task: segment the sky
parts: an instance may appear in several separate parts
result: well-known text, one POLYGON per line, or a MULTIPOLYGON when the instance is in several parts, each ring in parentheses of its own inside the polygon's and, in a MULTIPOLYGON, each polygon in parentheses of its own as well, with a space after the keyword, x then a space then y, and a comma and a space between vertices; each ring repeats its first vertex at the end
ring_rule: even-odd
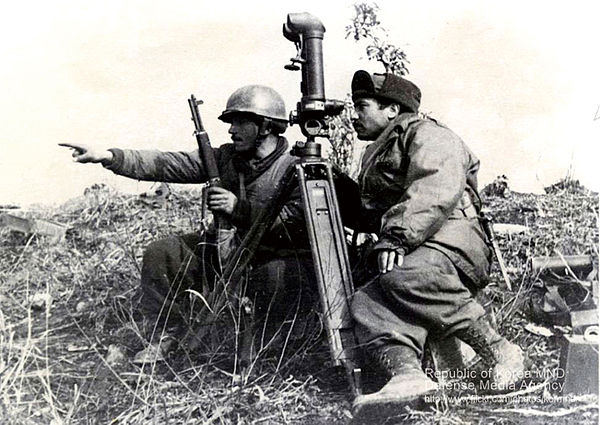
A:
MULTIPOLYGON (((4 8, 0 23, 0 55, 4 59, 0 71, 0 172, 0 204, 55 204, 80 195, 87 186, 103 182, 123 191, 135 193, 148 189, 148 185, 117 176, 99 166, 72 162, 69 150, 56 146, 60 142, 84 143, 99 149, 114 147, 138 149, 191 150, 196 146, 187 100, 192 93, 205 102, 200 111, 214 147, 229 141, 226 124, 216 120, 232 91, 246 84, 265 84, 281 92, 289 111, 300 98, 300 74, 282 68, 296 52, 294 47, 280 32, 288 13, 308 12, 318 17, 326 27, 324 43, 325 87, 327 98, 345 99, 353 73, 359 69, 382 73, 382 65, 366 59, 365 45, 345 38, 345 29, 353 14, 353 1, 286 1, 220 2, 200 0, 140 1, 123 0, 57 1, 14 3, 4 8)), ((378 0, 380 24, 388 30, 389 41, 404 49, 410 62, 408 76, 423 92, 421 109, 453 129, 481 160, 480 186, 505 173, 513 190, 536 192, 570 174, 591 189, 600 190, 597 161, 600 138, 600 107, 599 2, 483 1, 426 1, 378 0)), ((302 137, 294 127, 286 133, 292 142, 302 137)))

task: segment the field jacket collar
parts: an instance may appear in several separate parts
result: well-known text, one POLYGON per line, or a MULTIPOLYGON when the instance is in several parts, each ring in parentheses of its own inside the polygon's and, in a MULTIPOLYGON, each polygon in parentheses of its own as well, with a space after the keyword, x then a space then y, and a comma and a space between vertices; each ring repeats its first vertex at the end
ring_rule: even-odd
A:
POLYGON ((393 120, 388 125, 371 145, 368 146, 362 161, 361 171, 358 180, 362 187, 364 184, 364 179, 366 175, 366 171, 371 168, 378 156, 389 147, 390 143, 392 143, 399 137, 406 132, 411 124, 419 120, 418 114, 412 113, 402 113, 393 120))
POLYGON ((288 147, 288 142, 284 137, 280 136, 277 143, 275 150, 267 156, 255 162, 251 165, 248 160, 238 155, 234 155, 233 160, 234 167, 238 172, 243 174, 245 184, 248 184, 264 173, 277 159, 287 151, 288 147))

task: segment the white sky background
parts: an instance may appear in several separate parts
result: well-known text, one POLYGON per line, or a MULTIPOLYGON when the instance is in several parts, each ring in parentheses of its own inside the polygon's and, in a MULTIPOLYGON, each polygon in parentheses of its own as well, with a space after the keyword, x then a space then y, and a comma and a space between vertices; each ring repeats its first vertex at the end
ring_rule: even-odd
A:
MULTIPOLYGON (((80 195, 85 187, 102 181, 125 191, 143 191, 148 185, 115 176, 98 165, 73 164, 68 150, 57 146, 60 141, 83 142, 97 147, 154 148, 165 150, 192 150, 196 147, 187 99, 191 93, 206 101, 200 110, 214 146, 228 141, 227 126, 216 119, 231 92, 242 85, 258 83, 272 86, 282 94, 289 110, 300 97, 300 74, 282 69, 296 50, 280 33, 287 13, 308 11, 321 19, 326 28, 324 50, 326 94, 330 98, 344 99, 355 69, 382 72, 381 64, 365 60, 364 45, 344 39, 345 28, 353 14, 352 1, 256 1, 252 2, 178 1, 64 1, 12 3, 4 7, 0 25, 0 152, 0 204, 55 203, 80 195)), ((481 160, 480 187, 502 173, 507 175, 512 189, 535 192, 572 172, 588 187, 599 191, 597 156, 600 139, 600 103, 599 2, 467 1, 425 1, 379 0, 380 20, 389 31, 391 42, 404 48, 410 61, 410 77, 423 91, 422 108, 457 132, 481 160)), ((292 143, 301 136, 296 129, 287 133, 292 143)))

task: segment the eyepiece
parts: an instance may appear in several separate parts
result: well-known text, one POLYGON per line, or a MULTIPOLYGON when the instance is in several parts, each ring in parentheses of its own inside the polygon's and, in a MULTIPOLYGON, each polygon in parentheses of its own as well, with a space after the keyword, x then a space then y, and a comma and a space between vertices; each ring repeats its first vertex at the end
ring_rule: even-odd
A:
POLYGON ((299 42, 301 37, 305 38, 308 37, 317 37, 322 39, 325 31, 325 28, 319 19, 312 15, 306 12, 300 13, 291 13, 287 15, 287 21, 283 26, 283 34, 285 38, 293 42, 299 42))

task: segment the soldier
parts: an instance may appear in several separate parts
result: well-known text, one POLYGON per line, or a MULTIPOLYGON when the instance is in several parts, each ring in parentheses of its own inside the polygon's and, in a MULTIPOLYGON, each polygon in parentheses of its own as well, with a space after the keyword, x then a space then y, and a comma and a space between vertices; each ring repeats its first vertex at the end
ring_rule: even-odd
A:
POLYGON ((418 117, 421 93, 418 87, 404 78, 391 74, 371 74, 361 70, 354 74, 351 87, 355 110, 353 124, 359 139, 373 141, 365 150, 358 179, 360 188, 361 210, 358 220, 362 231, 377 234, 378 240, 373 247, 370 256, 371 279, 354 296, 351 307, 358 339, 369 355, 388 374, 389 382, 376 393, 358 396, 354 403, 355 413, 365 408, 397 407, 436 390, 438 385, 422 371, 421 360, 428 333, 440 338, 453 335, 471 346, 491 369, 494 385, 498 388, 506 388, 518 379, 524 368, 522 350, 498 334, 484 316, 484 309, 474 298, 474 293, 488 283, 491 252, 478 218, 481 205, 477 190, 478 160, 460 138, 446 127, 432 119, 418 117))
MULTIPOLYGON (((255 220, 261 209, 274 194, 277 184, 294 159, 289 153, 287 140, 281 135, 287 128, 286 110, 282 97, 274 90, 266 86, 252 85, 237 89, 228 99, 225 111, 219 116, 220 120, 230 125, 229 132, 232 142, 213 149, 223 187, 209 187, 207 205, 214 214, 237 229, 237 236, 242 237, 255 220)), ((140 307, 148 323, 155 323, 158 330, 166 320, 168 337, 155 342, 148 351, 165 353, 173 347, 173 343, 184 331, 181 322, 187 319, 184 314, 183 294, 186 289, 194 289, 201 293, 207 289, 200 283, 214 280, 219 259, 215 252, 206 252, 205 235, 195 232, 181 236, 174 236, 151 243, 145 251, 141 275, 140 307)), ((309 280, 306 270, 311 270, 308 246, 299 191, 295 191, 287 202, 278 218, 262 241, 254 256, 248 286, 251 296, 256 302, 257 315, 281 316, 293 303, 290 297, 300 294, 309 280)), ((205 183, 208 178, 198 150, 190 152, 163 152, 151 150, 131 150, 113 149, 97 151, 80 144, 64 143, 60 145, 74 149, 73 156, 78 163, 98 163, 117 174, 140 180, 180 183, 205 183)))

